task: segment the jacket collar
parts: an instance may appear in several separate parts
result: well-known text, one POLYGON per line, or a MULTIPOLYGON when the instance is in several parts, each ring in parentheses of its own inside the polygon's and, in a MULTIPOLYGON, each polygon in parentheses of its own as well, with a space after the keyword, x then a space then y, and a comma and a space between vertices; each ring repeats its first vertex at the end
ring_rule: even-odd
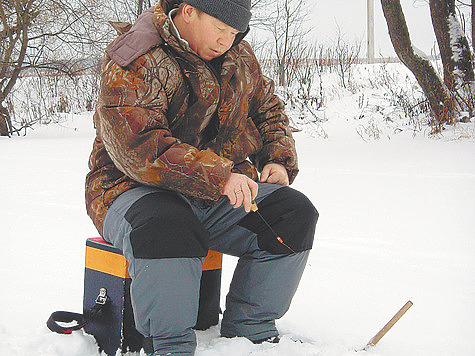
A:
POLYGON ((123 67, 127 66, 135 60, 146 53, 152 48, 159 45, 163 42, 154 24, 154 11, 152 7, 140 15, 133 26, 126 32, 121 35, 110 45, 106 48, 106 52, 113 61, 123 67))

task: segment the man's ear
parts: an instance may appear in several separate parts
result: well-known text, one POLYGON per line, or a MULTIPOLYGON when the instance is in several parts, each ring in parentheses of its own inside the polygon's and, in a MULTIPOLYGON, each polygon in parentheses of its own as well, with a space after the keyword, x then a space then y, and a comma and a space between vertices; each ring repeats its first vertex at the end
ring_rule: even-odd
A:
POLYGON ((192 21, 197 14, 197 13, 196 9, 192 6, 188 4, 185 3, 182 7, 181 10, 181 15, 183 19, 184 22, 188 24, 192 21))

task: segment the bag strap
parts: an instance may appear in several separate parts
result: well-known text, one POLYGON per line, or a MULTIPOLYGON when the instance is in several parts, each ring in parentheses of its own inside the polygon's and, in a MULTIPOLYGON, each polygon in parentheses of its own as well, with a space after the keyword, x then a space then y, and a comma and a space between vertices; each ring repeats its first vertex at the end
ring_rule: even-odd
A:
POLYGON ((73 330, 78 330, 82 328, 86 325, 88 321, 84 320, 83 314, 69 312, 63 311, 57 311, 53 312, 47 321, 47 327, 52 331, 61 334, 71 334, 73 330), (70 326, 68 327, 64 327, 58 324, 60 322, 70 323, 77 320, 77 325, 70 326))
POLYGON ((96 298, 94 306, 90 309, 84 312, 84 314, 70 312, 64 311, 59 311, 53 312, 47 321, 46 326, 52 331, 61 334, 71 334, 73 331, 82 329, 89 321, 94 320, 97 316, 104 308, 110 301, 110 299, 107 295, 107 290, 104 288, 100 288, 99 294, 96 298), (76 325, 68 326, 61 326, 59 323, 63 322, 68 323, 74 322, 75 320, 77 323, 76 325))

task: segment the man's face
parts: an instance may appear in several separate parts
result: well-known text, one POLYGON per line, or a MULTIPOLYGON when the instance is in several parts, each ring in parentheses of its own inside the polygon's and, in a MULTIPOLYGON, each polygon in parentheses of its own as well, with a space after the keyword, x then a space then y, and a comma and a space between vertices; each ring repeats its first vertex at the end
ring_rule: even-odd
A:
POLYGON ((215 18, 203 12, 199 12, 194 9, 194 11, 190 16, 190 30, 185 38, 188 42, 191 48, 204 60, 211 60, 220 56, 230 49, 233 43, 235 38, 239 31, 235 29, 215 18))

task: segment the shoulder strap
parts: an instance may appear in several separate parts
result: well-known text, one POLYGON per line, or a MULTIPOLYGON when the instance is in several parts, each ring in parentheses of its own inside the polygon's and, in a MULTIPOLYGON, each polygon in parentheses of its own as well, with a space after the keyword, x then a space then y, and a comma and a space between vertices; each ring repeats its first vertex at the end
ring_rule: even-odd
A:
POLYGON ((52 331, 61 334, 71 334, 73 331, 82 329, 89 321, 94 320, 97 316, 104 308, 110 301, 110 299, 107 295, 107 291, 105 288, 101 288, 95 302, 94 306, 83 314, 64 311, 59 311, 53 312, 47 321, 46 326, 52 331), (76 325, 61 326, 60 323, 71 323, 76 321, 76 325))
POLYGON ((47 321, 47 327, 52 331, 61 334, 71 334, 73 330, 78 330, 84 327, 88 323, 84 319, 83 314, 69 312, 63 311, 57 311, 53 312, 47 321), (76 321, 77 323, 76 325, 65 327, 60 325, 59 323, 70 323, 76 321))

